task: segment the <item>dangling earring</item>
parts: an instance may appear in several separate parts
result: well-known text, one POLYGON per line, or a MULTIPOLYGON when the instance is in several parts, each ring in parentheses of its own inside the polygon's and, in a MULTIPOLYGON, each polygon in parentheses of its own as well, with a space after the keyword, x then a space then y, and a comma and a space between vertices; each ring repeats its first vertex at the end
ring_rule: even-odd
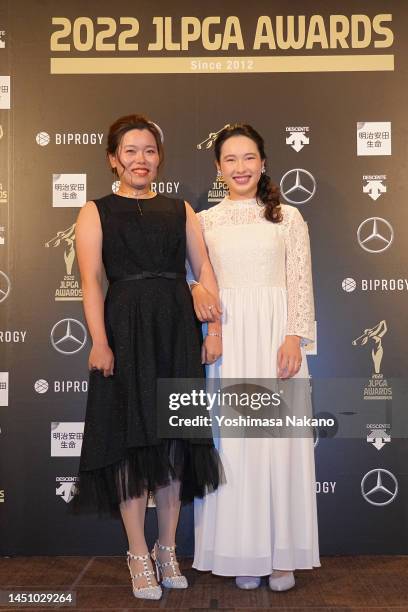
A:
POLYGON ((217 176, 216 174, 217 181, 222 182, 223 180, 223 179, 220 169, 217 170, 217 176))
POLYGON ((262 167, 261 173, 264 174, 266 173, 266 168, 264 167, 262 167))

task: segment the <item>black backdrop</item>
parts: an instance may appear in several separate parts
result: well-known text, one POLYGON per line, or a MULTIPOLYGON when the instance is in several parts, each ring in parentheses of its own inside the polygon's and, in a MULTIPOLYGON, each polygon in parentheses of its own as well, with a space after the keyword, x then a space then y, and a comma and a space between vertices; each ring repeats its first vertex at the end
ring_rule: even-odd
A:
MULTIPOLYGON (((339 421, 355 418, 352 434, 328 438, 325 431, 317 432, 316 454, 321 552, 326 553, 407 553, 408 536, 407 509, 408 453, 404 430, 394 425, 408 411, 405 390, 407 329, 407 122, 407 10, 403 1, 342 2, 342 17, 332 17, 330 2, 304 0, 288 2, 172 2, 93 2, 37 0, 27 3, 3 0, 0 10, 0 271, 1 360, 0 365, 0 554, 115 554, 126 548, 119 521, 71 516, 71 485, 76 473, 85 403, 89 338, 81 348, 84 334, 73 226, 82 201, 102 196, 112 190, 112 178, 103 156, 107 126, 117 117, 130 112, 145 112, 164 132, 166 159, 156 189, 189 200, 197 210, 212 205, 223 191, 215 182, 211 135, 231 121, 251 122, 266 139, 269 173, 278 183, 288 171, 299 169, 300 181, 309 189, 316 185, 315 195, 299 207, 308 223, 311 237, 317 320, 317 344, 310 348, 309 365, 313 381, 330 381, 328 393, 315 394, 315 413, 336 413, 339 421), (208 17, 219 16, 219 24, 209 26, 209 41, 218 44, 216 36, 231 27, 229 40, 224 36, 225 49, 209 49, 204 37, 189 43, 189 49, 152 50, 149 44, 156 38, 152 19, 172 16, 172 44, 179 42, 182 20, 187 34, 209 25, 208 17), (261 16, 270 17, 269 40, 276 43, 255 48, 255 33, 261 16), (299 48, 281 48, 292 14, 299 48), (364 401, 364 389, 372 388, 376 380, 382 390, 378 402, 364 401), (220 62, 221 68, 196 71, 190 62, 220 62), (140 25, 137 37, 125 39, 123 31, 136 25, 140 25), (345 28, 342 43, 335 41, 335 29, 345 28), (367 343, 351 343, 369 329, 367 343), (302 45, 302 23, 308 33, 302 45), (138 42, 139 49, 123 48, 138 42), (383 237, 370 237, 374 229, 383 237), (392 401, 382 398, 392 391, 392 401)), ((192 553, 192 507, 183 508, 178 535, 179 552, 192 553)), ((150 539, 155 531, 154 512, 149 510, 147 520, 150 539)), ((293 171, 282 185, 285 190, 297 180, 293 171)), ((299 202, 303 192, 295 190, 299 202)))

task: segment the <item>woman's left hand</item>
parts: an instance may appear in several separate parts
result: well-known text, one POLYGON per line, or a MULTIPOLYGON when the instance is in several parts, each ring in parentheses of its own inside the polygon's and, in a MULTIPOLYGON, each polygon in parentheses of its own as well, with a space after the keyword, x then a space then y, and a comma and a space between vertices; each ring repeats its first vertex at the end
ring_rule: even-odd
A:
POLYGON ((196 315, 200 322, 215 322, 220 320, 222 313, 222 311, 219 299, 214 296, 200 283, 192 286, 191 292, 196 315))
POLYGON ((285 340, 278 351, 277 358, 277 376, 280 378, 288 378, 292 377, 299 372, 302 361, 302 357, 300 347, 300 336, 286 336, 285 340))

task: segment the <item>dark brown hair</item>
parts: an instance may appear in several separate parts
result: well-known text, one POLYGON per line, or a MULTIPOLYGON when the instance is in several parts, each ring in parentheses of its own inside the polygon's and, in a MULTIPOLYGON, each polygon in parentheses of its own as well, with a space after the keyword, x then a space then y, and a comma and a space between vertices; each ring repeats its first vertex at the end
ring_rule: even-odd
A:
POLYGON ((159 165, 163 162, 164 156, 164 151, 162 141, 162 136, 157 126, 143 115, 141 114, 133 114, 119 117, 110 127, 108 132, 107 141, 106 154, 116 155, 122 139, 126 132, 134 129, 143 130, 148 130, 155 138, 160 160, 159 165))
MULTIPOLYGON (((280 208, 280 188, 270 178, 265 172, 261 174, 257 187, 256 198, 265 207, 264 214, 265 218, 274 223, 279 223, 282 219, 282 214, 280 208)), ((214 146, 215 156, 218 163, 220 163, 222 145, 225 141, 234 136, 245 136, 254 141, 257 146, 261 159, 266 162, 264 141, 260 134, 250 125, 246 124, 232 124, 222 130, 218 135, 215 141, 214 146)))

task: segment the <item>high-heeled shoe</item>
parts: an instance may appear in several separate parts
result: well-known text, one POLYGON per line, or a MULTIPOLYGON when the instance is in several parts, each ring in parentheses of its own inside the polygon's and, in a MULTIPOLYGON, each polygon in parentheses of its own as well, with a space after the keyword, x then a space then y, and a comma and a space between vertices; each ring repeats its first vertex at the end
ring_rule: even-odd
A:
POLYGON ((187 578, 179 573, 179 566, 175 556, 175 546, 163 546, 157 540, 151 552, 151 559, 155 562, 158 582, 161 578, 161 583, 165 588, 184 589, 188 587, 188 583, 187 578), (169 552, 170 559, 165 562, 161 562, 158 557, 158 550, 169 552), (171 568, 173 575, 167 576, 163 575, 166 568, 171 568))
POLYGON ((282 575, 276 575, 272 574, 269 578, 269 586, 272 591, 287 591, 295 586, 295 580, 293 572, 288 572, 282 575))
POLYGON ((238 576, 235 578, 236 586, 239 588, 245 590, 251 590, 255 589, 259 587, 261 583, 261 578, 256 576, 238 576))
POLYGON ((148 567, 148 561, 150 558, 148 553, 144 555, 135 555, 127 551, 127 563, 131 577, 133 593, 135 598, 157 600, 162 597, 162 590, 160 585, 153 585, 151 577, 155 575, 154 571, 148 567), (130 562, 132 560, 143 561, 143 571, 135 574, 132 573, 130 562), (135 586, 135 579, 145 576, 148 586, 144 587, 139 587, 135 586))

